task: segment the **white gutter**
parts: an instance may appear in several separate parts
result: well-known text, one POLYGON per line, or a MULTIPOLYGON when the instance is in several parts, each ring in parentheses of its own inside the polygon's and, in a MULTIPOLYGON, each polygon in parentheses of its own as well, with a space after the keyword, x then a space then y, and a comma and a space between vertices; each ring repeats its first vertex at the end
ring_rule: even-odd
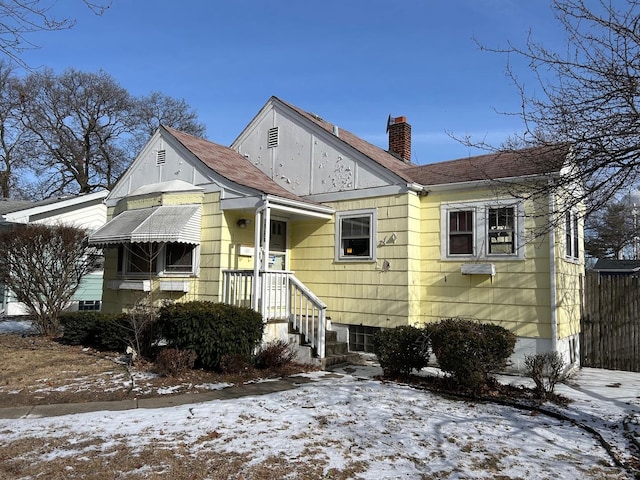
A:
POLYGON ((321 218, 330 218, 335 213, 335 209, 325 205, 320 204, 316 205, 308 203, 271 195, 266 195, 265 200, 266 202, 270 202, 274 208, 281 210, 290 211, 292 212, 302 210, 308 215, 314 214, 321 218))
POLYGON ((551 342, 552 352, 556 352, 557 350, 558 327, 557 312, 557 286, 556 275, 555 228, 556 228, 554 220, 555 212, 555 207, 553 193, 551 193, 549 199, 549 219, 551 223, 551 227, 549 232, 550 274, 550 280, 551 322, 552 337, 551 342))

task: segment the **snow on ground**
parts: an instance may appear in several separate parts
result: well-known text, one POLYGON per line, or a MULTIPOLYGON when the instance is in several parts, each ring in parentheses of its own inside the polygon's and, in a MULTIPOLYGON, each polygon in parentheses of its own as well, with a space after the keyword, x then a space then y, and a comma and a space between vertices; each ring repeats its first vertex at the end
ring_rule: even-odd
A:
POLYGON ((6 320, 0 320, 0 334, 32 334, 37 333, 31 322, 13 319, 8 319, 6 320))
MULTIPOLYGON (((544 405, 575 420, 571 422, 502 405, 451 399, 404 385, 376 380, 371 377, 380 370, 371 365, 363 367, 350 367, 332 372, 316 372, 300 375, 313 380, 292 390, 270 394, 157 409, 141 409, 125 411, 106 411, 49 418, 25 418, 17 420, 0 420, 0 447, 18 439, 45 437, 69 437, 65 451, 54 451, 49 455, 100 455, 86 450, 87 439, 95 439, 109 443, 124 443, 135 450, 152 445, 185 445, 195 454, 203 451, 248 453, 252 464, 258 464, 273 456, 282 456, 290 462, 322 464, 326 472, 332 468, 342 469, 357 463, 365 467, 354 478, 373 479, 394 478, 489 478, 506 478, 621 479, 632 478, 630 473, 616 466, 596 438, 575 423, 594 427, 624 461, 631 460, 624 424, 637 429, 640 422, 640 374, 584 368, 566 383, 557 387, 557 391, 573 401, 566 406, 544 405)), ((526 382, 521 376, 502 376, 501 381, 508 383, 526 382)))

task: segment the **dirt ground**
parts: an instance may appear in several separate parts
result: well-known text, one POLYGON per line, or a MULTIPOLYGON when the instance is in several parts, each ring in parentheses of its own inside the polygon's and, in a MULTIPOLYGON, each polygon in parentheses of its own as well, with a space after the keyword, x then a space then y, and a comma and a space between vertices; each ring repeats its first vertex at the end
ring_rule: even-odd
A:
POLYGON ((0 365, 0 408, 8 407, 62 403, 119 400, 134 398, 145 398, 161 395, 202 392, 216 388, 223 384, 238 384, 258 378, 270 378, 303 371, 306 367, 294 365, 284 370, 273 371, 248 369, 239 374, 225 375, 203 370, 194 369, 175 377, 163 376, 157 373, 154 363, 140 361, 129 367, 124 356, 117 352, 105 352, 79 346, 70 346, 44 337, 6 334, 0 336, 0 350, 2 354, 0 365))

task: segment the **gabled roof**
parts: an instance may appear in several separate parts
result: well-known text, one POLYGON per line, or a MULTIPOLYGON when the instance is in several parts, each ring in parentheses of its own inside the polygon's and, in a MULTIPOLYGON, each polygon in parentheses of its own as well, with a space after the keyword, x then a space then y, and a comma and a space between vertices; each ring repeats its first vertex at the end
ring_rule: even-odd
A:
MULTIPOLYGON (((535 147, 521 150, 500 152, 423 165, 419 165, 403 160, 341 128, 334 134, 335 125, 314 114, 303 110, 274 96, 269 100, 279 104, 294 114, 330 133, 337 139, 407 182, 430 186, 548 175, 560 172, 566 160, 569 150, 566 146, 535 147)), ((207 166, 223 177, 239 185, 245 186, 267 194, 302 202, 313 203, 299 197, 282 187, 235 150, 185 133, 169 127, 162 127, 207 166)))
MULTIPOLYGON (((406 173, 407 168, 416 165, 405 161, 386 151, 360 138, 348 131, 343 129, 338 126, 338 135, 336 138, 355 149, 364 155, 392 172, 407 182, 413 181, 406 173)), ((333 135, 334 125, 326 121, 313 113, 307 112, 295 106, 276 97, 271 98, 280 103, 333 135)))
POLYGON ((487 180, 494 180, 545 175, 560 172, 568 154, 568 148, 563 146, 556 147, 537 147, 514 151, 501 152, 412 167, 405 171, 416 183, 427 186, 487 180))
POLYGON ((26 200, 18 200, 14 199, 2 198, 0 201, 0 215, 11 213, 28 208, 34 207, 37 203, 32 201, 26 200))
MULTIPOLYGON (((542 175, 559 172, 565 162, 569 149, 565 146, 538 147, 514 151, 501 152, 423 165, 418 165, 403 160, 379 147, 373 145, 342 128, 338 128, 338 139, 345 143, 406 181, 427 186, 432 185, 460 183, 473 181, 512 178, 542 175)), ((334 132, 334 124, 326 121, 317 115, 303 110, 276 97, 271 98, 287 107, 306 119, 330 133, 334 132)))
POLYGON ((221 176, 237 184, 251 188, 263 193, 306 203, 313 203, 299 197, 280 186, 244 157, 232 149, 180 131, 169 127, 161 127, 182 144, 188 150, 206 165, 221 176))
POLYGON ((45 200, 39 201, 4 199, 0 200, 0 221, 10 222, 22 219, 27 221, 31 216, 44 214, 68 207, 79 205, 102 202, 109 192, 105 190, 96 191, 91 193, 50 198, 45 200))

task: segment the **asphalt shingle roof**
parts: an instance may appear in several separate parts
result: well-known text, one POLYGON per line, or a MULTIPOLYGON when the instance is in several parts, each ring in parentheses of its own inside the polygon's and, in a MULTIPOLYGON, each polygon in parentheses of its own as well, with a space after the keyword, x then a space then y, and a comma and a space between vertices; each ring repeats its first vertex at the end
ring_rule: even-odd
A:
MULTIPOLYGON (((339 128, 337 137, 344 142, 406 181, 426 185, 447 184, 481 180, 490 180, 548 174, 560 171, 568 153, 566 146, 537 147, 515 151, 500 152, 423 165, 418 165, 401 159, 385 150, 369 143, 346 130, 339 128)), ((272 97, 313 123, 329 132, 333 132, 333 124, 312 113, 307 112, 276 97, 272 97)))
MULTIPOLYGON (((500 152, 423 165, 419 165, 403 160, 379 147, 375 146, 344 129, 338 128, 338 139, 399 177, 403 181, 427 186, 489 180, 546 175, 560 171, 569 152, 566 146, 552 147, 537 147, 516 151, 500 152)), ((198 158, 216 172, 234 183, 252 188, 261 192, 299 201, 305 201, 279 185, 244 157, 232 149, 185 133, 168 127, 163 127, 198 158)), ((271 100, 278 102, 296 114, 326 131, 333 134, 335 125, 314 114, 303 110, 276 97, 271 100)))

